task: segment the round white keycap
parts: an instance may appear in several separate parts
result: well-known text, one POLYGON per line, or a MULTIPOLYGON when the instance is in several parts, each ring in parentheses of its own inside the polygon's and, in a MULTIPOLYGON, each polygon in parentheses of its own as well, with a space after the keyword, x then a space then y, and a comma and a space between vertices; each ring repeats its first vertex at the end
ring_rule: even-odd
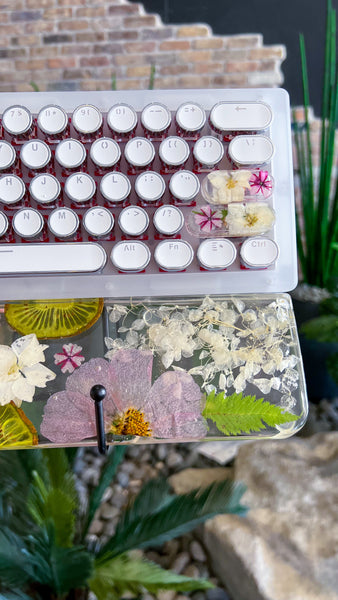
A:
POLYGON ((8 221, 7 217, 4 213, 0 212, 0 237, 2 237, 6 232, 8 228, 8 221))
POLYGON ((186 131, 191 132, 199 131, 204 125, 206 121, 206 117, 205 112, 203 108, 197 104, 193 103, 183 103, 178 109, 176 113, 176 121, 180 128, 186 131))
POLYGON ((205 268, 211 270, 220 270, 229 267, 234 261, 236 257, 236 246, 230 241, 223 238, 214 238, 202 241, 197 251, 197 257, 201 265, 205 268))
POLYGON ((174 239, 176 240, 162 240, 156 247, 154 255, 155 260, 162 269, 169 271, 171 270, 178 271, 186 269, 192 262, 194 255, 193 249, 189 243, 184 241, 174 239))
POLYGON ((183 170, 179 171, 172 176, 169 183, 169 188, 173 196, 178 199, 182 201, 189 201, 193 199, 198 193, 200 189, 200 184, 199 180, 195 174, 187 170, 183 170))
POLYGON ((44 173, 36 176, 33 178, 30 184, 29 190, 32 197, 36 202, 43 204, 47 204, 56 201, 59 196, 61 189, 60 184, 56 177, 48 173, 44 173))
POLYGON ((60 141, 56 147, 55 154, 56 161, 62 166, 70 169, 79 167, 84 161, 86 157, 86 152, 85 148, 82 143, 77 140, 71 138, 60 141))
POLYGON ((158 133, 166 130, 169 126, 171 122, 171 114, 167 107, 159 103, 152 103, 145 107, 142 112, 141 117, 141 121, 144 128, 151 132, 158 133))
POLYGON ((151 202, 160 199, 164 193, 165 189, 165 182, 162 176, 156 172, 148 171, 143 173, 138 176, 135 182, 135 190, 139 198, 145 201, 151 202))
POLYGON ((90 156, 93 162, 97 165, 101 167, 111 167, 115 165, 118 161, 120 159, 121 153, 119 145, 113 140, 110 138, 104 137, 98 139, 91 145, 90 152, 90 156))
POLYGON ((0 201, 7 205, 14 204, 18 202, 22 199, 25 194, 25 187, 24 183, 18 176, 14 175, 3 175, 0 179, 0 201))
POLYGON ((213 107, 210 114, 210 120, 215 129, 222 131, 235 131, 240 130, 249 131, 262 130, 266 128, 270 125, 272 118, 272 113, 269 106, 261 102, 220 102, 213 107))
POLYGON ((102 122, 102 114, 95 106, 91 105, 81 105, 74 110, 72 117, 72 122, 75 129, 80 133, 86 134, 95 132, 101 128, 102 122))
POLYGON ((32 238, 37 236, 41 232, 44 223, 42 215, 36 210, 31 208, 23 208, 16 213, 13 218, 12 223, 13 228, 18 235, 24 238, 32 238))
POLYGON ((94 196, 96 189, 96 185, 94 179, 89 175, 85 173, 79 172, 71 175, 66 179, 65 186, 65 191, 68 197, 73 201, 79 203, 87 202, 94 196))
POLYGON ((3 127, 9 134, 14 135, 20 135, 25 133, 31 128, 32 124, 32 116, 29 110, 25 107, 15 105, 17 106, 12 106, 6 109, 2 117, 2 123, 3 127))
POLYGON ((149 218, 147 212, 143 208, 136 206, 129 206, 122 210, 119 217, 119 225, 122 231, 127 235, 136 236, 140 235, 145 232, 148 227, 149 223, 149 218))
POLYGON ((109 111, 107 117, 107 122, 109 127, 115 132, 123 134, 131 132, 135 128, 137 124, 137 115, 135 111, 131 106, 124 104, 117 104, 112 107, 109 111))
POLYGON ((240 249, 240 256, 245 265, 252 268, 265 268, 273 264, 277 260, 279 252, 277 244, 272 239, 261 237, 254 237, 246 240, 242 245, 240 249))
POLYGON ((41 131, 49 135, 56 135, 62 133, 66 129, 68 122, 68 117, 64 110, 61 107, 53 105, 48 105, 41 109, 38 115, 37 120, 38 125, 41 131))
POLYGON ((155 154, 155 150, 152 142, 145 138, 141 137, 135 137, 127 142, 125 149, 125 158, 131 165, 136 166, 143 167, 151 163, 154 158, 155 154))
POLYGON ((90 209, 86 212, 83 218, 83 225, 88 234, 95 237, 99 237, 108 235, 112 229, 114 225, 114 218, 110 211, 106 208, 97 206, 90 209))
POLYGON ((169 165, 176 166, 183 165, 188 158, 190 153, 190 149, 188 143, 184 139, 175 136, 171 136, 162 141, 159 148, 159 155, 163 162, 169 165))
POLYGON ((182 211, 178 208, 172 205, 163 205, 157 209, 154 215, 153 220, 154 225, 157 230, 161 233, 165 235, 173 235, 178 233, 182 229, 184 222, 184 217, 182 211))
POLYGON ((213 166, 220 162, 223 157, 224 153, 224 148, 222 142, 216 138, 211 136, 204 136, 197 140, 193 149, 193 153, 196 160, 203 165, 209 166, 213 166))
POLYGON ((0 170, 5 170, 10 168, 14 163, 16 158, 16 154, 14 149, 11 145, 11 144, 1 139, 0 144, 0 170))
POLYGON ((34 169, 40 169, 45 167, 49 162, 51 158, 51 152, 49 146, 44 142, 40 140, 31 140, 24 143, 21 149, 20 156, 21 161, 27 168, 34 169))
POLYGON ((119 172, 112 172, 103 176, 100 183, 100 189, 101 193, 105 199, 111 202, 121 202, 127 198, 130 194, 131 186, 130 182, 126 175, 119 172))
POLYGON ((66 238, 72 236, 76 231, 79 225, 79 219, 77 215, 74 211, 67 207, 63 207, 54 210, 50 215, 48 221, 48 226, 51 232, 57 237, 62 238, 66 238))
POLYGON ((273 156, 274 150, 273 144, 268 137, 260 135, 244 135, 233 138, 229 145, 229 153, 230 157, 235 163, 243 165, 260 165, 269 162, 273 156))
POLYGON ((110 256, 114 266, 121 271, 127 271, 136 272, 144 270, 149 263, 151 256, 149 248, 142 241, 122 241, 115 244, 110 256))

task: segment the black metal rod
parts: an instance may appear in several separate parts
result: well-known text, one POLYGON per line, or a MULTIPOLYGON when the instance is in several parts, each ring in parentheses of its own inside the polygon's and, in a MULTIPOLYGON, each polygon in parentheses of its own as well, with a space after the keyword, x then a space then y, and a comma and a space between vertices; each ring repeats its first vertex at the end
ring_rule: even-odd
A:
POLYGON ((100 454, 106 454, 107 450, 106 437, 104 427, 104 420, 103 401, 106 395, 106 390, 103 385, 97 384, 92 387, 90 391, 90 397, 94 400, 95 404, 95 413, 97 436, 97 444, 100 454))

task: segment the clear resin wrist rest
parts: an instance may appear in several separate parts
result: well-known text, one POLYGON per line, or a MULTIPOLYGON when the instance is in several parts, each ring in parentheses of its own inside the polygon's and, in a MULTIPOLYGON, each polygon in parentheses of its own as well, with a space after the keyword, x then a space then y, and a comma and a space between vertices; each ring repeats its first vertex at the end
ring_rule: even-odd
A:
POLYGON ((107 443, 185 442, 208 440, 285 438, 297 432, 306 421, 307 401, 303 369, 291 299, 287 294, 270 295, 218 296, 187 298, 140 298, 106 301, 42 301, 1 305, 0 312, 0 444, 1 449, 37 446, 97 446, 95 406, 90 394, 94 385, 104 386, 106 394, 103 402, 104 426, 107 443))

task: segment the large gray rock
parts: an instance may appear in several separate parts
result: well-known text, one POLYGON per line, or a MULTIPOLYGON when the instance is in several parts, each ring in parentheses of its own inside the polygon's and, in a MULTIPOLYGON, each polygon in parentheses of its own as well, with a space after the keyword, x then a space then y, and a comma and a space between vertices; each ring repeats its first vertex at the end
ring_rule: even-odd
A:
POLYGON ((216 572, 232 593, 234 600, 338 600, 338 432, 318 434, 310 438, 281 441, 256 442, 240 448, 235 465, 235 479, 243 481, 248 488, 242 502, 251 508, 246 519, 228 515, 218 517, 206 524, 204 531, 204 542, 210 553, 216 572))
POLYGON ((233 472, 231 468, 221 467, 216 467, 211 469, 199 468, 189 468, 179 472, 179 473, 173 475, 169 478, 169 482, 176 494, 182 494, 187 493, 199 487, 205 488, 215 482, 222 481, 228 478, 232 478, 233 472))

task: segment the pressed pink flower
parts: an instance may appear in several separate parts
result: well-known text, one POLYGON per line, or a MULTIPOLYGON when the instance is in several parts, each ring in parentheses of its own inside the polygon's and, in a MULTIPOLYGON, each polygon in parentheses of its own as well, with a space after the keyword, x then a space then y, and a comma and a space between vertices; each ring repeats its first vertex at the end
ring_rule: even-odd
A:
POLYGON ((202 230, 209 232, 213 231, 214 229, 222 227, 222 220, 219 211, 213 209, 209 206, 204 206, 198 211, 193 211, 194 215, 195 222, 200 228, 202 230))
POLYGON ((253 172, 249 180, 250 188, 250 194, 253 195, 262 194, 264 198, 270 197, 272 190, 272 181, 269 175, 268 171, 261 171, 261 170, 257 172, 253 172))
POLYGON ((153 356, 151 352, 134 349, 118 350, 110 361, 100 358, 92 359, 83 365, 67 378, 66 389, 51 396, 46 403, 40 431, 46 438, 56 443, 78 442, 84 439, 96 436, 95 407, 90 395, 91 388, 97 384, 103 385, 107 392, 103 403, 106 432, 121 435, 136 435, 150 437, 183 439, 204 437, 206 433, 205 421, 201 415, 202 405, 202 392, 189 373, 182 371, 166 371, 152 385, 152 370, 153 356))
POLYGON ((79 353, 82 351, 82 347, 75 344, 70 343, 66 344, 62 347, 63 352, 54 354, 54 361, 56 365, 60 365, 62 373, 66 373, 67 372, 72 373, 76 368, 80 367, 81 363, 85 361, 85 357, 79 353))

